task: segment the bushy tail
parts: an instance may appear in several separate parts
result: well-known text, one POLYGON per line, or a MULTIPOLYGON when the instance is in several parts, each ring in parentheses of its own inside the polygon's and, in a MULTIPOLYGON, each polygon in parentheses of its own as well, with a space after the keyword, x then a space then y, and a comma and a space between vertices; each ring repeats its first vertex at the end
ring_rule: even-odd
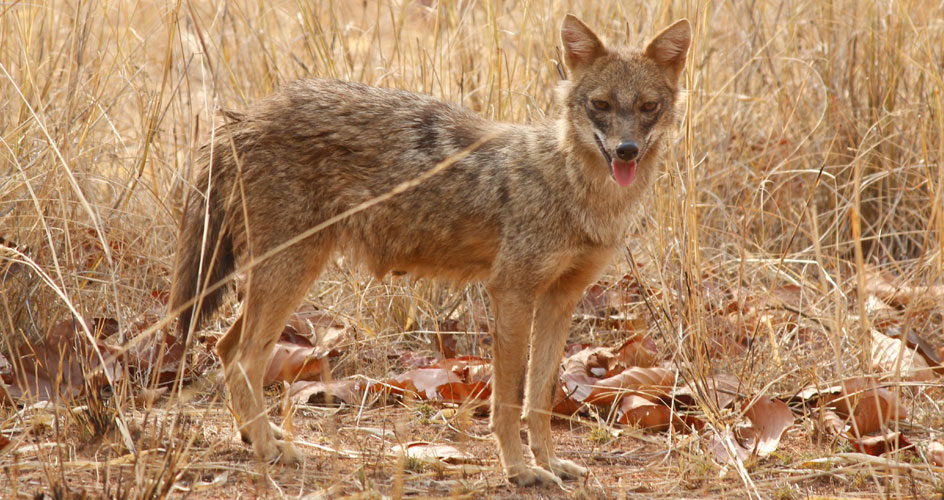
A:
MULTIPOLYGON (((170 304, 171 310, 175 311, 192 301, 180 314, 177 327, 178 341, 183 341, 195 321, 195 329, 210 315, 220 307, 226 289, 232 286, 232 280, 222 283, 235 268, 235 259, 232 238, 226 228, 226 211, 222 186, 214 185, 207 197, 199 193, 191 193, 187 200, 179 235, 170 304)), ((209 179, 205 171, 201 174, 197 186, 205 194, 209 179)))

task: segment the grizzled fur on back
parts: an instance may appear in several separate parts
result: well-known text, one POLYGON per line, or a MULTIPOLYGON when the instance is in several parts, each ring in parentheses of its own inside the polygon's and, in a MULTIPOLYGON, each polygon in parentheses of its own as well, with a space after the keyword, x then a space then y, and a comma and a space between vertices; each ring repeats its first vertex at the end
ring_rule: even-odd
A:
POLYGON ((379 277, 393 271, 458 280, 485 280, 496 319, 492 423, 507 476, 521 485, 581 475, 585 468, 553 456, 548 419, 552 384, 567 336, 570 315, 584 288, 596 278, 622 241, 634 207, 655 180, 667 136, 678 126, 678 82, 690 41, 690 26, 683 20, 661 32, 643 51, 606 47, 586 25, 569 15, 562 24, 561 37, 570 79, 559 84, 553 118, 531 125, 493 122, 460 107, 424 95, 336 80, 312 79, 292 82, 242 113, 228 113, 228 122, 203 150, 196 190, 188 199, 182 223, 170 308, 181 312, 178 332, 185 335, 218 307, 228 277, 238 266, 249 265, 244 312, 218 344, 235 415, 243 434, 261 458, 293 461, 298 453, 266 426, 261 386, 262 369, 279 331, 334 251, 346 251, 379 277), (275 248, 331 218, 385 194, 450 159, 456 161, 414 188, 346 217, 265 258, 275 248), (517 432, 524 388, 534 466, 525 465, 517 432))
MULTIPOLYGON (((292 82, 244 113, 228 113, 229 123, 217 133, 216 144, 202 148, 202 158, 213 166, 200 172, 196 187, 205 193, 213 173, 208 233, 211 237, 202 275, 206 276, 216 239, 220 244, 209 283, 216 283, 233 271, 237 256, 248 257, 247 227, 271 228, 271 233, 259 234, 255 254, 261 253, 339 213, 391 190, 489 135, 498 134, 420 188, 416 196, 400 196, 330 227, 312 238, 331 239, 348 249, 378 277, 392 271, 469 280, 487 278, 501 238, 526 247, 537 244, 519 224, 539 219, 551 226, 572 227, 571 243, 614 244, 624 233, 637 194, 647 190, 657 174, 657 168, 639 168, 639 178, 626 193, 610 181, 602 159, 598 169, 584 171, 581 159, 600 155, 577 124, 594 119, 584 112, 583 96, 605 83, 602 73, 593 75, 599 78, 560 82, 557 96, 563 103, 563 117, 533 126, 491 122, 472 112, 425 95, 337 80, 312 79, 292 82), (251 214, 243 212, 241 195, 253 200, 251 214), (501 156, 517 155, 519 163, 508 165, 501 156), (547 168, 568 173, 564 176, 546 175, 547 168), (242 187, 234 185, 241 169, 242 187), (241 153, 237 163, 233 150, 241 153)), ((676 127, 675 89, 665 85, 666 116, 656 119, 646 164, 656 164, 664 146, 663 136, 676 127)), ((191 196, 184 217, 201 221, 206 210, 202 196, 191 196)), ((221 288, 205 297, 201 317, 211 314, 220 303, 221 288)), ((183 239, 202 239, 203 224, 184 225, 183 239)), ((606 70, 617 78, 633 78, 633 73, 619 67, 606 70)), ((190 324, 184 319, 177 329, 184 333, 190 324)), ((603 131, 607 130, 606 118, 597 118, 603 131)), ((192 298, 196 290, 187 290, 181 297, 192 298)), ((639 96, 618 96, 628 101, 639 96)))

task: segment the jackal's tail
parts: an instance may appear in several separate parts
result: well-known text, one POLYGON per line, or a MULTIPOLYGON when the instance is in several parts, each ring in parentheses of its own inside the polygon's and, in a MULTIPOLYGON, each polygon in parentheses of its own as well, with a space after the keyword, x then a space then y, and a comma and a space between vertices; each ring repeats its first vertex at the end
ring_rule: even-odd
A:
POLYGON ((209 177, 205 170, 196 184, 200 192, 191 192, 187 200, 180 229, 170 301, 170 311, 181 310, 177 327, 178 341, 184 340, 192 326, 197 329, 201 322, 220 307, 226 289, 232 286, 232 280, 227 278, 235 267, 235 260, 232 237, 226 229, 226 213, 221 186, 212 185, 212 192, 208 191, 209 177))

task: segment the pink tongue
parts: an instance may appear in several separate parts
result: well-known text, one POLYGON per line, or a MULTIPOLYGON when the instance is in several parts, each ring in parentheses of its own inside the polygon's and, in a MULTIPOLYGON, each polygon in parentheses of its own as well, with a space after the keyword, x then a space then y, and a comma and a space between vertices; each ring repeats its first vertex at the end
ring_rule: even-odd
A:
POLYGON ((629 186, 633 181, 635 177, 637 164, 635 160, 627 161, 629 162, 613 159, 611 164, 616 182, 623 187, 629 186))

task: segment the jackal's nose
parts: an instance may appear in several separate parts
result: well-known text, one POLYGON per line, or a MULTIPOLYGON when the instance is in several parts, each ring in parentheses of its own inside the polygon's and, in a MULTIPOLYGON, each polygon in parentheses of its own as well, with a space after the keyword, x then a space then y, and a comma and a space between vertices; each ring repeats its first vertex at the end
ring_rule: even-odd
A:
POLYGON ((616 154, 618 158, 622 160, 627 161, 634 159, 637 155, 639 151, 637 144, 633 141, 624 141, 620 142, 616 149, 616 154))

